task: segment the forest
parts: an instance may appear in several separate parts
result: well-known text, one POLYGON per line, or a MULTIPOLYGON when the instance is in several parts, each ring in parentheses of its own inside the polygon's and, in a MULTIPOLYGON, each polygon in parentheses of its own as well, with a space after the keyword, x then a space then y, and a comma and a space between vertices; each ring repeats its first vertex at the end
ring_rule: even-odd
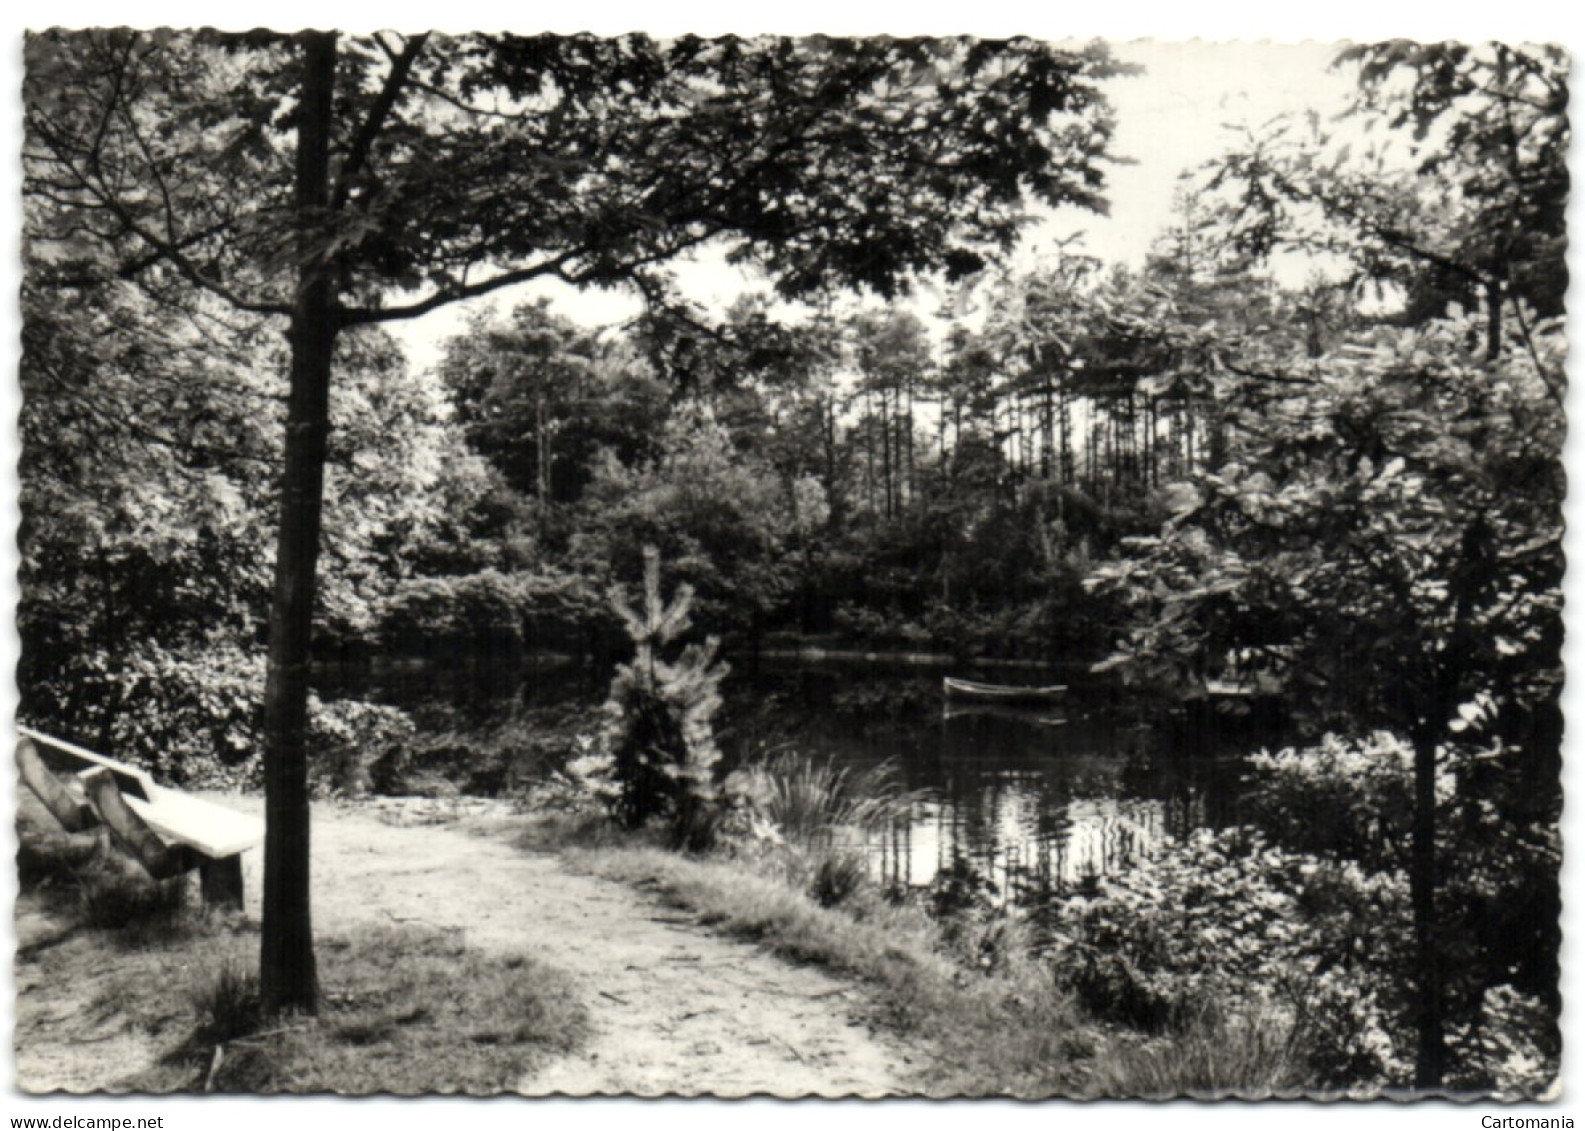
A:
MULTIPOLYGON (((1018 242, 1027 203, 1104 212, 1112 123, 1106 84, 1142 81, 1104 47, 982 42, 271 36, 113 31, 31 34, 25 96, 19 720, 138 764, 182 788, 266 791, 264 1002, 313 1010, 318 992, 307 903, 308 798, 410 792, 392 766, 424 759, 402 706, 328 691, 316 672, 393 664, 507 668, 553 654, 611 688, 602 712, 550 720, 497 787, 530 807, 552 792, 693 855, 733 855, 778 808, 768 773, 718 750, 720 661, 811 650, 937 655, 961 665, 1018 660, 1125 694, 1143 718, 1203 705, 1208 681, 1256 671, 1278 685, 1285 740, 1246 759, 1252 783, 1238 823, 1182 837, 1061 906, 1054 931, 1017 957, 1121 1050, 1160 1071, 1186 1048, 1262 1041, 1258 1066, 1192 1086, 1547 1094, 1558 1074, 1565 339, 1568 58, 1557 47, 1391 43, 1341 48, 1334 65, 1355 84, 1347 114, 1251 126, 1210 164, 1183 172, 1171 217, 1141 264, 1106 262, 1075 241, 1018 242), (587 326, 510 286, 542 278, 641 295, 643 312, 617 325, 587 326), (667 265, 710 247, 764 279, 719 311, 683 297, 667 265), (392 324, 466 301, 466 316, 425 369, 411 365, 392 324)), ((867 907, 833 872, 812 839, 809 878, 821 904, 867 907)), ((1072 1088, 1072 1050, 1051 1080, 1072 1088)))

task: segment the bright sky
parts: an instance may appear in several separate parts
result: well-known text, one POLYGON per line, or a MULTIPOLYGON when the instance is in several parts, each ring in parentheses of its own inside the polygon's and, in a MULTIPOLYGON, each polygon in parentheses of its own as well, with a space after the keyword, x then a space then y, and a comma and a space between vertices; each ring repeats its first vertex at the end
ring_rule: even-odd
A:
MULTIPOLYGON (((1036 253, 1053 238, 1083 231, 1085 249, 1104 260, 1139 265, 1155 237, 1168 222, 1178 175, 1220 153, 1229 143, 1228 123, 1259 124, 1279 114, 1314 109, 1329 117, 1340 111, 1350 88, 1348 79, 1327 69, 1337 47, 1313 43, 1281 45, 1254 43, 1210 44, 1199 41, 1171 45, 1143 40, 1113 45, 1118 59, 1145 67, 1143 75, 1115 80, 1107 88, 1118 118, 1114 152, 1132 161, 1109 171, 1111 215, 1104 217, 1068 208, 1025 234, 1026 255, 1036 253)), ((641 308, 638 300, 622 292, 579 291, 549 281, 501 292, 492 299, 503 310, 529 297, 545 295, 559 313, 591 327, 630 319, 641 308)), ((754 273, 726 266, 716 255, 680 267, 679 278, 685 294, 713 309, 721 310, 745 290, 764 289, 754 273)), ((473 304, 445 308, 419 321, 391 326, 415 367, 425 368, 438 358, 442 341, 461 330, 473 304)))
POLYGON ((1115 151, 1136 163, 1114 168, 1110 175, 1111 216, 1101 219, 1079 214, 1063 220, 1086 232, 1088 251, 1108 261, 1141 264, 1152 240, 1166 226, 1178 175, 1227 149, 1234 137, 1228 125, 1259 124, 1277 115, 1314 109, 1326 117, 1340 113, 1351 88, 1347 77, 1328 70, 1337 45, 1248 43, 1208 44, 1200 41, 1178 44, 1137 41, 1113 46, 1118 59, 1145 67, 1144 75, 1112 81, 1108 93, 1116 113, 1115 151))

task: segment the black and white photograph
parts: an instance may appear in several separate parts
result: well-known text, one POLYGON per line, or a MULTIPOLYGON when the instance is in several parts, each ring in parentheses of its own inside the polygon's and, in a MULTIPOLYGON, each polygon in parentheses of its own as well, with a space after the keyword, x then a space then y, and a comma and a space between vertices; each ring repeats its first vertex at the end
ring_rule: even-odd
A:
POLYGON ((1564 648, 1570 48, 1542 38, 1167 39, 1035 34, 767 34, 744 12, 740 30, 542 32, 531 9, 471 32, 302 26, 225 12, 226 29, 113 20, 59 27, 43 8, 18 33, 17 325, 11 424, 14 653, 13 1089, 42 1115, 81 1095, 1177 1099, 1463 1099, 1546 1120, 1562 1096, 1564 648))

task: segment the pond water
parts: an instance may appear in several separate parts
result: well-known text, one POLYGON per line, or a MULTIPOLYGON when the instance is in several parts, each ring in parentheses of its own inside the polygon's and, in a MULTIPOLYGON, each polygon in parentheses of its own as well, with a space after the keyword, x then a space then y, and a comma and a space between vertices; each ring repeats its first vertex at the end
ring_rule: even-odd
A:
MULTIPOLYGON (((1046 895, 1073 890, 1127 865, 1161 839, 1235 822, 1241 790, 1241 756, 1263 742, 1247 726, 1213 714, 1146 723, 1146 711, 1121 701, 1110 688, 1077 685, 1058 703, 1028 707, 967 705, 944 700, 940 667, 766 661, 733 663, 717 733, 729 763, 791 751, 859 771, 888 762, 898 783, 915 795, 907 818, 870 836, 864 848, 876 880, 939 894, 1036 903, 1046 895)), ((515 667, 429 667, 321 679, 322 690, 352 692, 412 709, 420 723, 465 736, 470 725, 499 734, 503 721, 556 707, 597 706, 604 698, 608 675, 568 665, 535 664, 515 667)), ((1019 685, 1057 682, 1050 672, 952 670, 954 674, 1019 685)))
MULTIPOLYGON (((785 747, 859 769, 886 762, 915 797, 908 819, 870 837, 867 847, 872 874, 885 882, 963 896, 975 891, 996 901, 1011 899, 1037 904, 1047 895, 1073 890, 1131 863, 1153 844, 1203 826, 1220 826, 1235 821, 1242 776, 1242 755, 1255 745, 1248 727, 1218 718, 1174 719, 1151 724, 1107 688, 1075 684, 1058 703, 1025 707, 968 704, 943 698, 941 669, 881 672, 871 668, 762 667, 753 677, 745 676, 727 705, 732 718, 726 738, 734 749, 751 753, 785 747)), ((1059 677, 1028 671, 970 672, 960 674, 1001 683, 1046 685, 1059 677)))

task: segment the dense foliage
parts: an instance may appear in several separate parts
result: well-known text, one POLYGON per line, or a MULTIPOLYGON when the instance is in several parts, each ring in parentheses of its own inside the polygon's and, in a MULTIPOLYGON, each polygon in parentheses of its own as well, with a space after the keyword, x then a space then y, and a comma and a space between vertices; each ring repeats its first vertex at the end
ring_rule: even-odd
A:
POLYGON ((1099 897, 1076 904, 1066 919, 1070 940, 1060 951, 1059 974, 1098 1015, 1152 1031, 1185 1031, 1214 1017, 1252 1023, 1271 1013, 1281 1018, 1305 1060, 1312 1085, 1326 1089, 1408 1083, 1403 1022, 1401 969, 1407 930, 1404 894, 1391 877, 1286 851, 1243 829, 1218 834, 1203 830, 1117 878, 1103 881, 1099 897))

